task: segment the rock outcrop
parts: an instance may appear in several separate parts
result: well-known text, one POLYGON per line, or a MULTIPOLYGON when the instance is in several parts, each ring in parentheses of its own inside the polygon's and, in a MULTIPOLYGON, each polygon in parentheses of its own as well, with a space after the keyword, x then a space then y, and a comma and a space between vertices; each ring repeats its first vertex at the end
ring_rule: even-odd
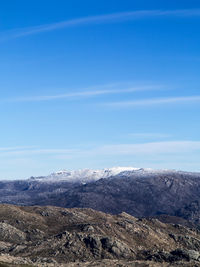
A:
POLYGON ((49 207, 21 207, 9 205, 0 205, 0 261, 5 261, 20 264, 22 263, 34 266, 106 266, 105 262, 111 266, 118 266, 117 262, 121 264, 120 266, 191 266, 200 266, 200 233, 198 229, 190 228, 177 224, 167 224, 153 218, 146 219, 136 218, 124 212, 118 215, 110 215, 90 209, 69 209, 47 206, 49 207))

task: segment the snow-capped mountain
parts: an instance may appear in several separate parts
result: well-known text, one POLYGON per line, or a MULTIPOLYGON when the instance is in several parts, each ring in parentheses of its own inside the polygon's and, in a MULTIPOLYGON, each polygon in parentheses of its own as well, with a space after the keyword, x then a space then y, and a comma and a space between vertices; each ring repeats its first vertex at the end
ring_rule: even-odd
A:
POLYGON ((65 181, 68 182, 78 182, 85 183, 93 181, 96 181, 102 178, 109 178, 109 177, 118 175, 121 173, 128 173, 141 170, 139 168, 129 167, 112 167, 114 168, 97 169, 99 170, 86 169, 69 171, 65 170, 55 172, 47 176, 37 177, 31 177, 32 180, 37 180, 43 182, 65 181))
MULTIPOLYGON (((124 167, 114 167, 112 168, 108 168, 95 170, 91 169, 84 169, 68 171, 66 170, 55 172, 47 176, 33 177, 29 178, 31 179, 29 180, 36 181, 43 183, 67 182, 74 183, 88 183, 96 181, 103 178, 103 179, 111 177, 131 177, 129 176, 136 177, 148 177, 154 175, 158 175, 168 173, 173 173, 171 174, 180 173, 185 173, 190 176, 189 172, 184 172, 173 170, 162 169, 160 170, 155 170, 150 168, 146 168, 124 167)), ((195 173, 191 173, 194 177, 195 173)))

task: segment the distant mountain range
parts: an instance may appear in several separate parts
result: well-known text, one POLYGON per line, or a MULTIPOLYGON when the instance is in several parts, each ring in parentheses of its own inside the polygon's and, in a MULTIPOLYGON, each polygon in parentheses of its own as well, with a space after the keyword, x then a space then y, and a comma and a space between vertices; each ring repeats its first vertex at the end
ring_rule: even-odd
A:
POLYGON ((108 213, 115 214, 125 212, 137 217, 162 216, 165 214, 186 220, 196 224, 200 224, 200 173, 196 173, 170 170, 157 170, 126 167, 118 167, 114 168, 99 170, 92 170, 88 169, 75 171, 62 171, 54 173, 48 176, 36 177, 32 177, 26 180, 0 181, 0 203, 6 203, 20 205, 51 205, 69 208, 79 207, 82 208, 90 208, 108 213))

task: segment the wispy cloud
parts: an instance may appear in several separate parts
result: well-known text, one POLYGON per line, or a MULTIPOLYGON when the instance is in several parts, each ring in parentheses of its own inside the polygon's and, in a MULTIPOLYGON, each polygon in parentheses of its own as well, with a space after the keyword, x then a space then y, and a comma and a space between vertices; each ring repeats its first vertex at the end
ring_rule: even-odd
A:
POLYGON ((187 17, 200 16, 200 9, 183 9, 181 10, 140 10, 128 12, 124 12, 108 14, 92 16, 85 17, 68 20, 63 21, 54 23, 41 25, 32 27, 25 28, 12 30, 6 33, 2 36, 1 40, 5 40, 11 38, 17 38, 25 36, 47 32, 65 28, 86 25, 93 24, 108 23, 128 20, 141 19, 153 17, 168 17, 166 16, 175 17, 187 17))
POLYGON ((127 135, 128 137, 139 138, 145 139, 158 138, 167 138, 171 136, 172 135, 161 133, 154 133, 147 132, 143 133, 130 133, 127 135))
POLYGON ((122 108, 134 107, 147 106, 152 106, 166 104, 186 103, 191 103, 200 102, 200 95, 196 95, 198 96, 188 96, 170 97, 160 98, 142 99, 130 101, 111 102, 105 103, 103 104, 106 106, 122 108))
POLYGON ((46 101, 62 99, 68 99, 83 98, 99 96, 104 95, 120 94, 136 92, 142 91, 163 90, 163 86, 154 85, 144 86, 135 86, 131 85, 127 86, 125 83, 125 85, 117 84, 107 84, 109 85, 95 86, 84 90, 66 93, 64 94, 51 95, 35 96, 20 97, 5 99, 2 101, 9 102, 33 102, 46 101))
POLYGON ((52 149, 54 148, 46 149, 40 149, 32 148, 28 149, 20 148, 16 150, 12 148, 9 149, 8 148, 0 150, 0 156, 6 157, 5 156, 9 157, 18 156, 16 157, 25 156, 43 155, 63 155, 63 154, 67 156, 68 155, 72 155, 81 153, 81 150, 75 149, 52 149))
POLYGON ((34 148, 24 149, 24 148, 16 150, 13 148, 7 149, 9 148, 2 149, 0 152, 0 156, 11 156, 9 157, 15 156, 19 157, 20 156, 27 156, 42 155, 59 156, 63 157, 67 156, 76 157, 95 156, 116 155, 134 155, 136 156, 140 154, 145 155, 150 155, 172 153, 176 153, 191 152, 200 151, 200 141, 187 141, 168 141, 154 142, 138 143, 106 145, 97 147, 80 149, 53 149, 55 148, 41 149, 34 148))
POLYGON ((13 147, 0 147, 0 153, 3 152, 11 152, 15 151, 28 150, 33 149, 33 146, 15 146, 13 147))
POLYGON ((99 152, 105 154, 110 154, 114 155, 118 154, 123 155, 135 155, 142 154, 147 155, 145 154, 153 155, 158 154, 175 153, 192 152, 196 151, 200 151, 200 141, 163 141, 161 142, 150 142, 146 143, 130 144, 124 144, 108 145, 104 146, 99 149, 99 152))

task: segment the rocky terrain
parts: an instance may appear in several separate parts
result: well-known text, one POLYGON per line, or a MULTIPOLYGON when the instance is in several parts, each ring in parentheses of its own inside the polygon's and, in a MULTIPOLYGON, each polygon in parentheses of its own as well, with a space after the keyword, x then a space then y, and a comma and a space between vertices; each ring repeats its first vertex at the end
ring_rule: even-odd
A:
POLYGON ((124 212, 117 215, 110 215, 90 209, 69 209, 49 206, 45 207, 34 206, 32 207, 23 207, 0 204, 0 261, 5 262, 3 266, 12 266, 12 264, 34 266, 138 266, 200 266, 200 230, 183 226, 176 224, 166 224, 154 218, 144 219, 138 219, 124 212))

